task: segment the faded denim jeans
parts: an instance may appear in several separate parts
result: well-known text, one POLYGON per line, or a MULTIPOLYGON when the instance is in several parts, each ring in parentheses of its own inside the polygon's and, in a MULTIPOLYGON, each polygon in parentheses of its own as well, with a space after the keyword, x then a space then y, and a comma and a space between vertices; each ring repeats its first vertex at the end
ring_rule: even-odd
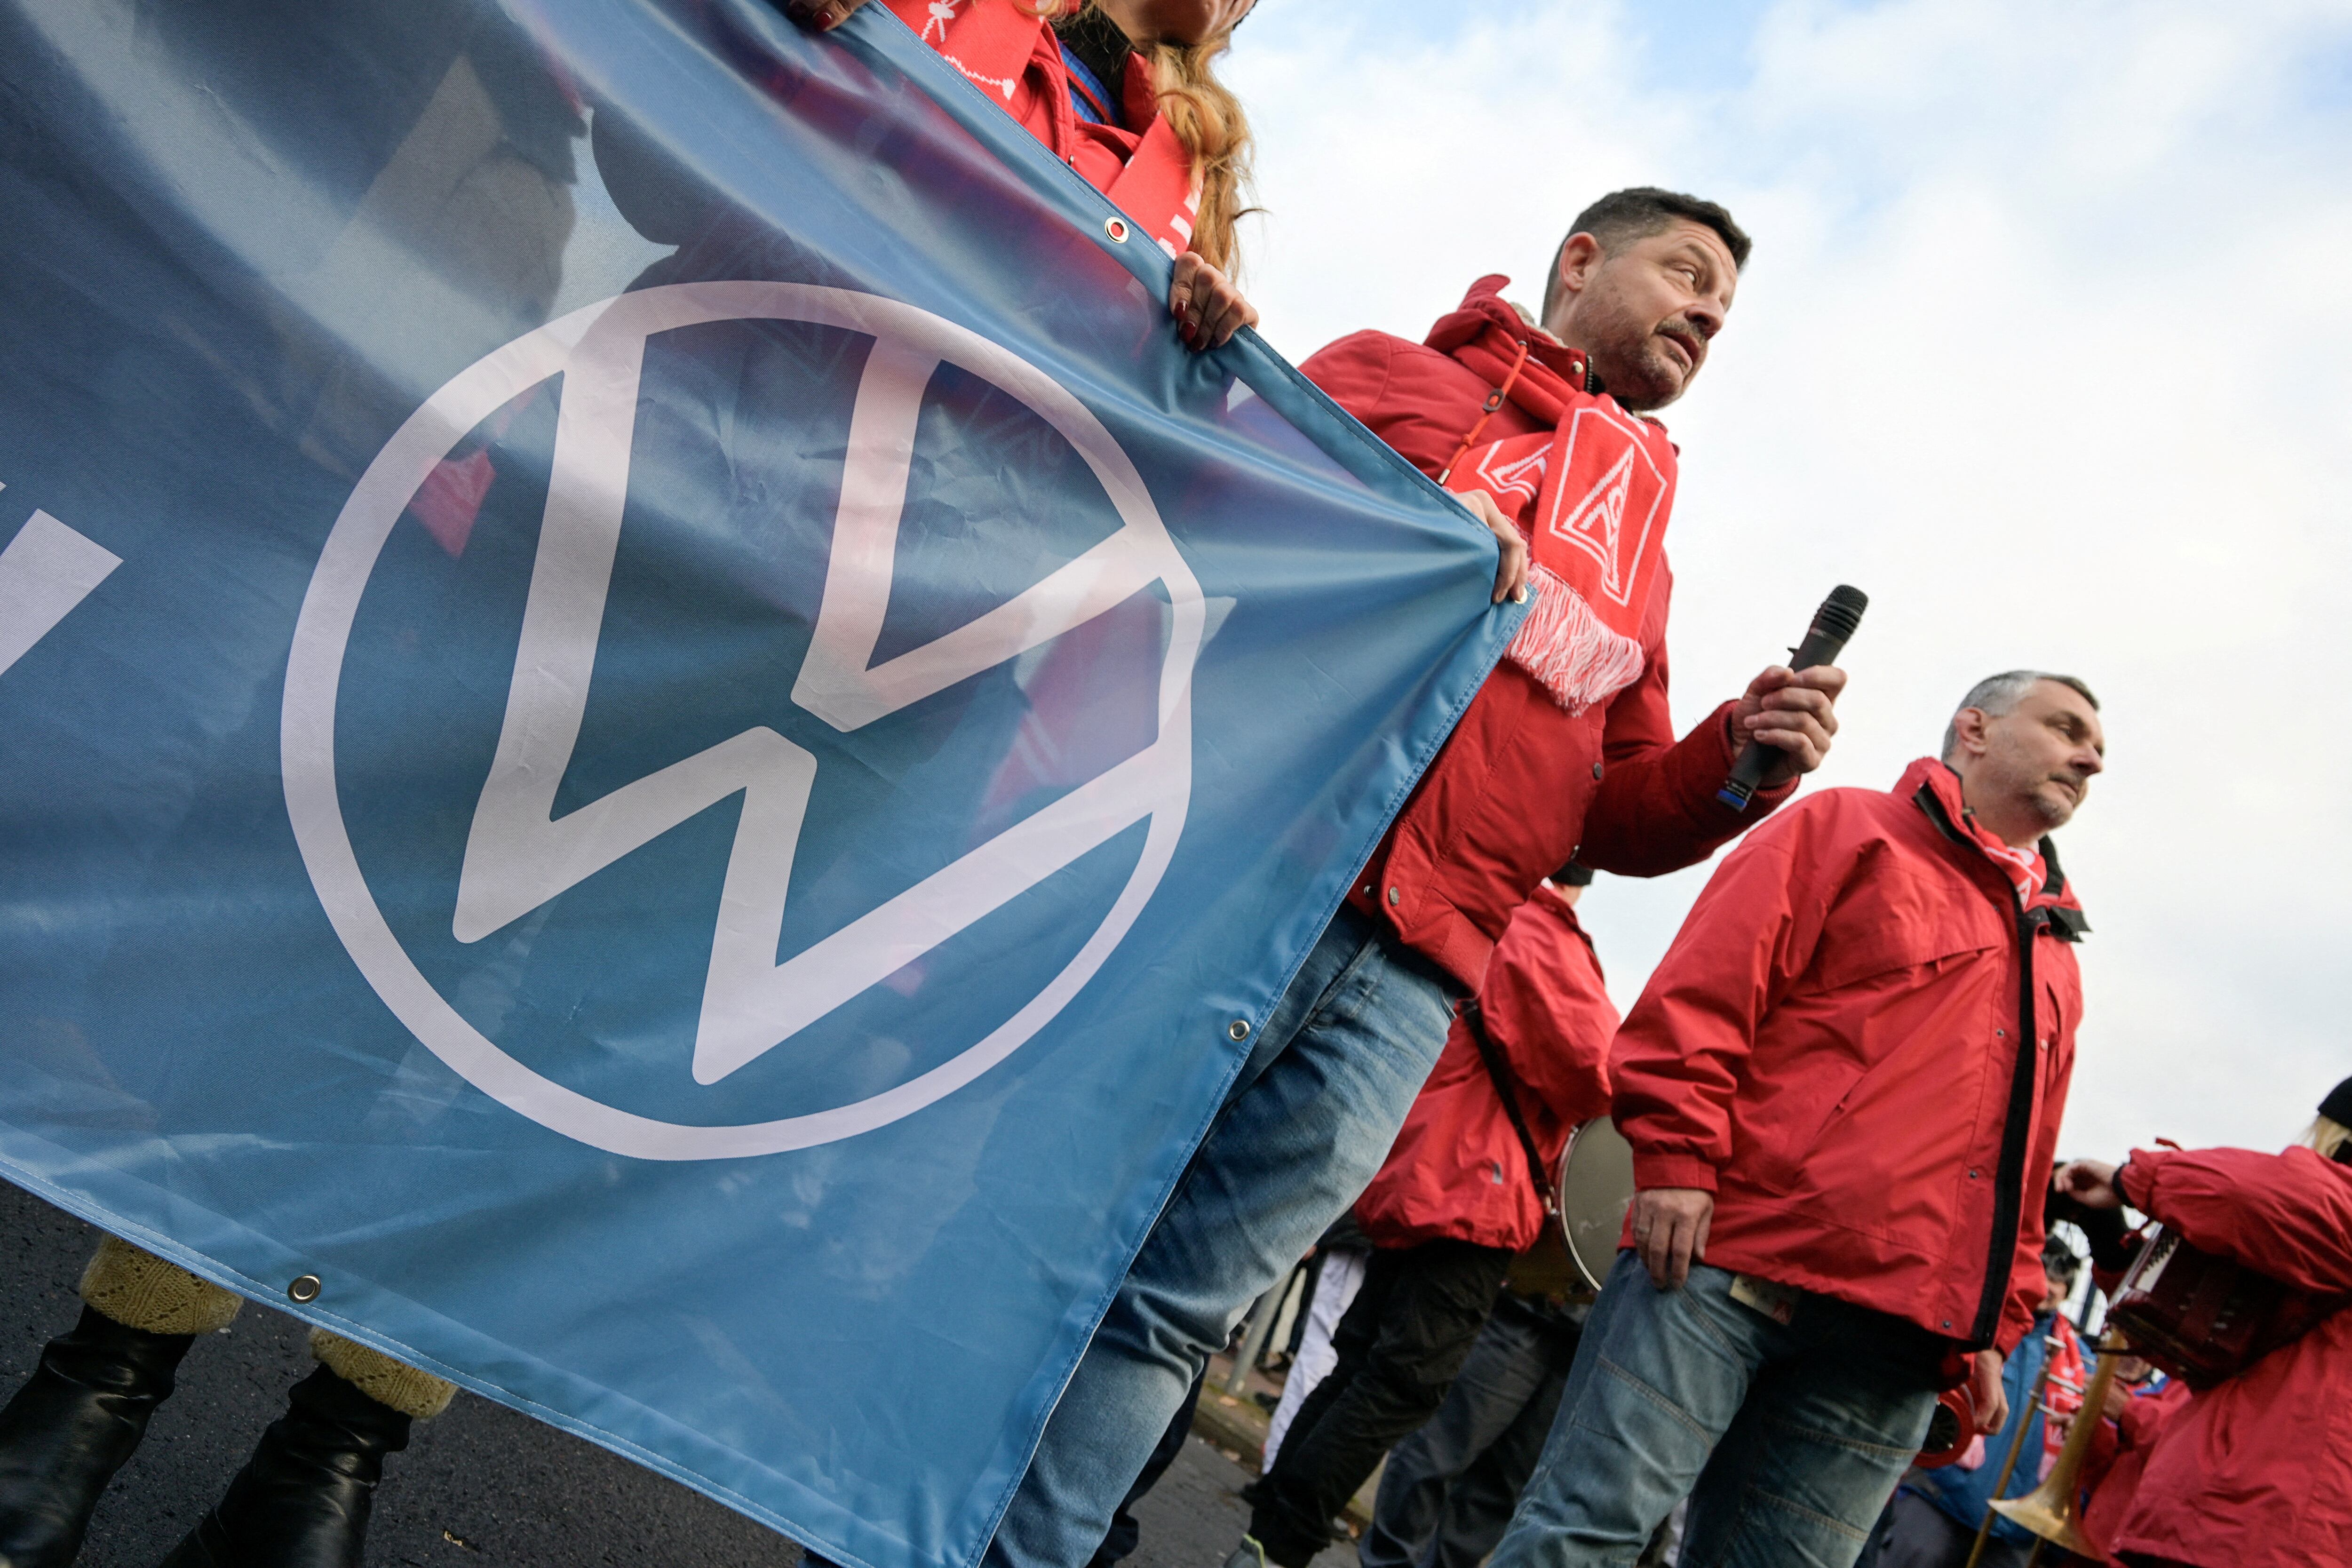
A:
POLYGON ((1297 1263, 1375 1175, 1447 1036, 1457 990, 1442 974, 1353 909, 1340 909, 1269 1018, 1249 1063, 1147 1239, 1059 1402, 983 1560, 988 1568, 1080 1568, 1094 1555, 1118 1506, 1208 1355, 1223 1346, 1249 1304, 1297 1263))
POLYGON ((1391 1451, 1378 1490, 1370 1529, 1364 1533, 1358 1555, 1361 1568, 1478 1568, 1497 1544, 1545 1444, 1573 1360, 1576 1329, 1506 1294, 1474 1346, 1435 1415, 1391 1451))
POLYGON ((1680 1563, 1687 1568, 1851 1568, 1928 1427, 1946 1341, 1892 1316, 1799 1291, 1787 1325, 1731 1296, 1734 1274, 1699 1263, 1683 1289, 1659 1291, 1631 1250, 1622 1251, 1589 1321, 1545 1451, 1491 1568, 1561 1568, 1634 1564, 1657 1525, 1686 1493, 1693 1506, 1680 1563))

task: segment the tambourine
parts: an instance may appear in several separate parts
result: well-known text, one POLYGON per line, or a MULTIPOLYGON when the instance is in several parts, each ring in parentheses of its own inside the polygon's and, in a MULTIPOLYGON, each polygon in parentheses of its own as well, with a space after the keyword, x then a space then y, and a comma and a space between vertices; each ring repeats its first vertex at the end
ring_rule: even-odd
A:
POLYGON ((1576 1270, 1591 1289, 1598 1292, 1613 1264, 1627 1214, 1635 1194, 1633 1151, 1608 1118, 1595 1118, 1576 1128, 1563 1151, 1555 1178, 1556 1207, 1561 1235, 1576 1270))

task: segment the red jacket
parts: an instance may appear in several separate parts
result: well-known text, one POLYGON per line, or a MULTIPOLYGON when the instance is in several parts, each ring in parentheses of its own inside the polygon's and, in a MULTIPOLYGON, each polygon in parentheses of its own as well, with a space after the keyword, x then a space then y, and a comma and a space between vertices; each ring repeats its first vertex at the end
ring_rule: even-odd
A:
POLYGON ((1134 132, 1078 120, 1071 98, 1068 68, 1048 20, 1013 0, 884 0, 888 8, 987 97, 1002 105, 1047 148, 1105 194, 1172 256, 1189 248, 1201 194, 1192 156, 1160 112, 1151 71, 1140 50, 1129 56, 1125 80, 1107 85, 1121 96, 1117 110, 1134 132))
MULTIPOLYGON (((1528 672, 1507 661, 1490 675, 1364 869, 1350 900, 1387 921, 1403 941, 1476 991, 1496 939, 1541 879, 1570 859, 1622 875, 1657 875, 1702 860, 1794 792, 1794 780, 1759 795, 1744 815, 1714 798, 1734 758, 1727 709, 1717 709, 1677 743, 1670 723, 1664 637, 1671 578, 1662 568, 1646 598, 1642 674, 1604 705, 1570 714, 1528 672)), ((1448 469, 1524 346, 1527 362, 1477 436, 1481 442, 1553 430, 1583 409, 1626 420, 1615 402, 1590 391, 1582 356, 1534 331, 1498 294, 1508 279, 1492 275, 1475 283, 1460 310, 1438 321, 1425 344, 1371 331, 1339 339, 1303 363, 1304 374, 1399 453, 1433 477, 1448 469)), ((1674 451, 1660 431, 1643 453, 1662 469, 1670 505, 1674 451)), ((1507 512, 1515 498, 1496 494, 1507 512)))
MULTIPOLYGON (((2206 1568, 2342 1568, 2352 1563, 2352 1309, 2347 1307, 2226 1382, 2192 1395, 2163 1427, 2110 1546, 2117 1552, 2148 1553, 2206 1568)), ((2136 1152, 2118 1177, 2125 1198, 2200 1249, 2230 1257, 2298 1289, 2323 1294, 2352 1294, 2352 1170, 2297 1147, 2279 1155, 2232 1149, 2136 1152)))
MULTIPOLYGON (((1519 1141, 1465 1020, 1457 1019, 1382 1168, 1355 1206, 1357 1222, 1374 1246, 1398 1247, 1449 1237, 1517 1252, 1535 1243, 1544 1218, 1519 1141)), ((1536 1179, 1548 1181, 1575 1125, 1609 1112, 1608 1055, 1619 1017, 1606 993, 1600 963, 1569 902, 1545 885, 1519 909, 1499 943, 1477 998, 1484 1027, 1515 1081, 1515 1094, 1544 1163, 1536 1179)))
POLYGON ((1615 1122, 1633 1146, 1639 1186, 1703 1188, 1717 1194, 1705 1261, 1898 1316, 1967 1344, 2013 1347, 2044 1292, 2042 1202, 2072 1064, 2082 996, 2071 940, 2086 928, 2053 857, 2049 886, 2022 911, 2008 876, 1965 830, 1957 774, 1933 758, 1921 758, 1891 793, 1840 788, 1811 796, 1753 834, 1717 870, 1621 1031, 1612 1054, 1615 1122))
POLYGON ((2121 1523, 2130 1514, 2147 1462, 2170 1418, 2191 1397, 2189 1386, 2176 1378, 2154 1392, 2137 1392, 2118 1422, 2104 1422, 2084 1473, 2087 1500, 2081 1510, 2081 1532, 2100 1550, 2099 1561, 2122 1564, 2108 1549, 2121 1523))

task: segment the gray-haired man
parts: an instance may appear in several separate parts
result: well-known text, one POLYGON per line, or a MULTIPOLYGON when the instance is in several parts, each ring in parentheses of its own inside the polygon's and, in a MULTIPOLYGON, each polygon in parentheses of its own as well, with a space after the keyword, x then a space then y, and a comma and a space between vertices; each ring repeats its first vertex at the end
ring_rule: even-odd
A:
POLYGON ((1725 859, 1624 1024, 1612 1055, 1615 1123, 1633 1147, 1637 1189, 1615 1268, 1587 1325, 1545 1456, 1493 1561, 1497 1568, 1631 1563, 1678 1497, 1693 1497, 1685 1563, 1851 1564, 1928 1426, 1938 1387, 1969 1382, 1980 1430, 1998 1431, 2006 1418, 2000 1368, 2043 1297, 2042 1188, 2053 1163, 2082 1000, 2072 945, 2087 929, 2046 835, 2070 819, 2103 763, 2104 734, 2090 690, 2074 679, 2016 670, 1979 683, 1953 716, 1943 757, 1916 760, 1892 792, 1833 789, 1786 807, 1725 859))

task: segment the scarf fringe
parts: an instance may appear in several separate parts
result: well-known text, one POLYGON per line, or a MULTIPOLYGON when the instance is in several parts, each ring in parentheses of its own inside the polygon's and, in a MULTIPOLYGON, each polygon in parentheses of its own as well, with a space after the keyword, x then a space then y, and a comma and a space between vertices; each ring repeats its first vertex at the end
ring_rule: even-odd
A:
POLYGON ((1640 678, 1646 663, 1641 643, 1607 626, 1571 584, 1542 565, 1531 565, 1529 579, 1538 599, 1507 650, 1506 658, 1535 679, 1559 707, 1572 716, 1611 698, 1640 678))

